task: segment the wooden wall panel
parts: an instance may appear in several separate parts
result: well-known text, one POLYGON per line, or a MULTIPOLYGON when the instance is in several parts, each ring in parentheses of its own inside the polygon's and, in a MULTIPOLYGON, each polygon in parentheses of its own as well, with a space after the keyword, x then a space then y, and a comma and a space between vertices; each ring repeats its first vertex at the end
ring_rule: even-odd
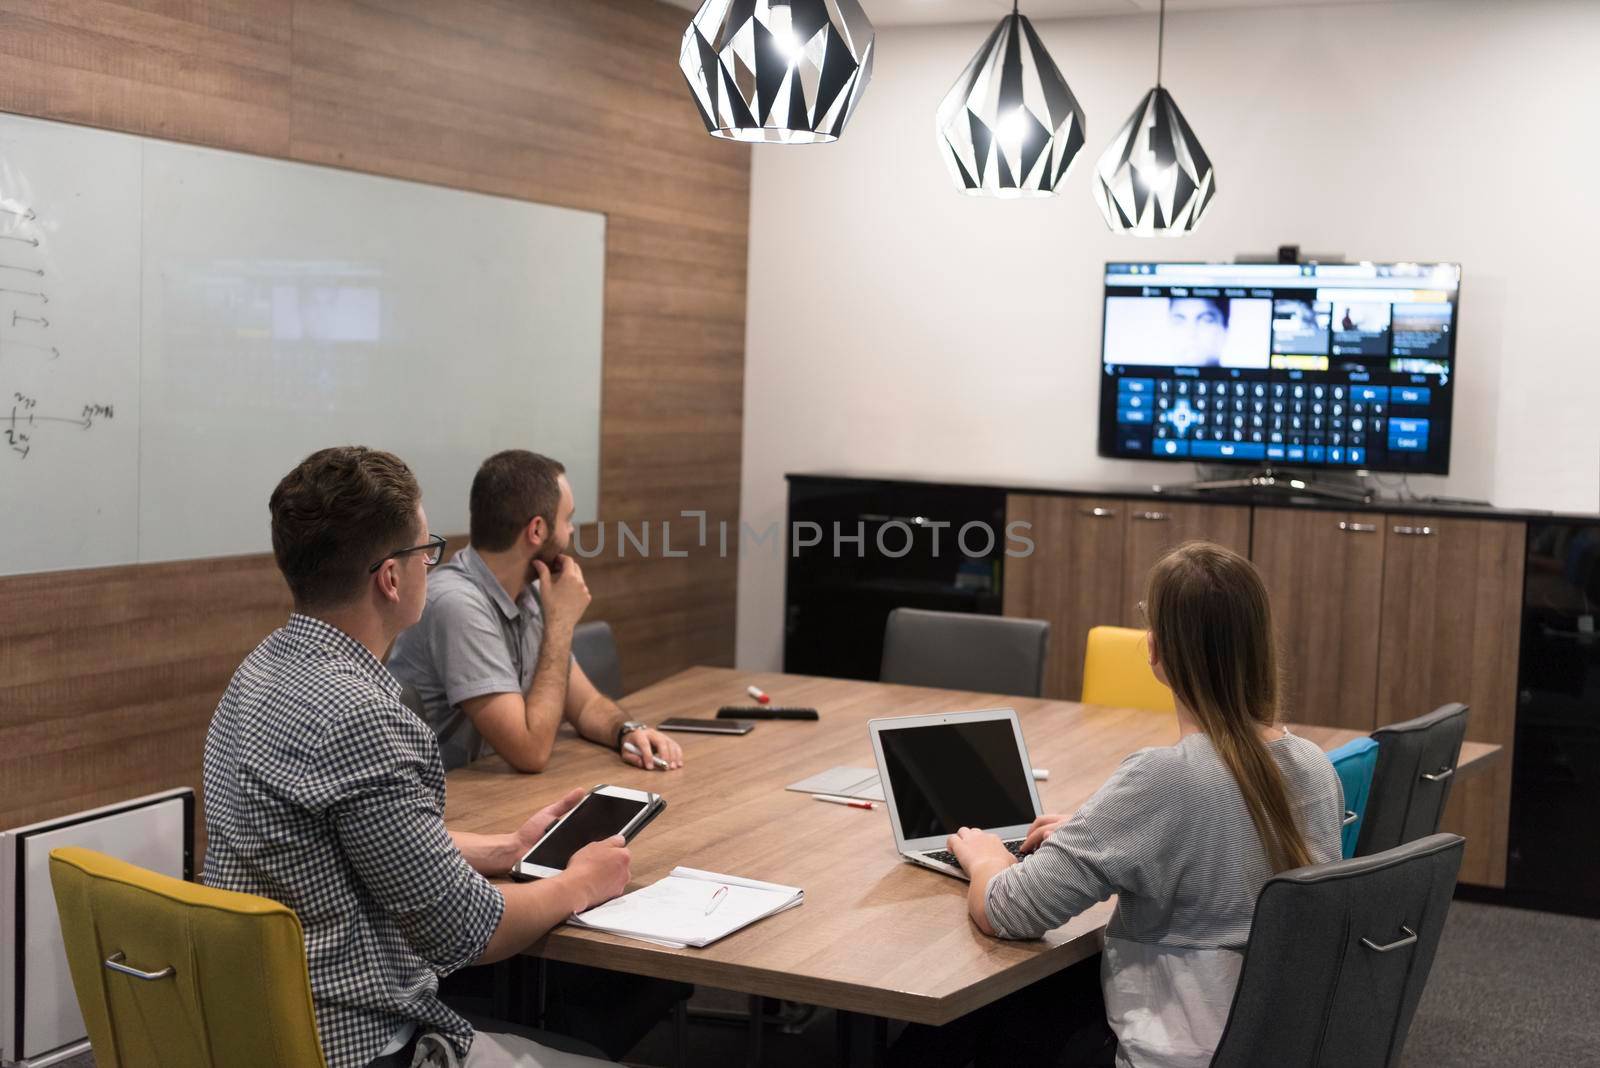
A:
MULTIPOLYGON (((599 513, 609 538, 604 552, 583 564, 595 596, 587 617, 614 623, 629 690, 693 664, 729 665, 733 658, 750 150, 707 137, 675 63, 688 12, 651 0, 142 0, 0 0, 0 110, 602 212, 607 215, 599 513), (651 524, 652 556, 617 555, 615 523, 651 524), (678 512, 707 511, 711 545, 690 545, 693 523, 678 512), (660 523, 670 520, 684 559, 660 557, 660 523), (729 555, 717 553, 717 522, 730 525, 729 555)), ((290 602, 269 556, 0 578, 0 826, 9 826, 198 780, 204 731, 217 699, 240 658, 285 617, 290 602)))

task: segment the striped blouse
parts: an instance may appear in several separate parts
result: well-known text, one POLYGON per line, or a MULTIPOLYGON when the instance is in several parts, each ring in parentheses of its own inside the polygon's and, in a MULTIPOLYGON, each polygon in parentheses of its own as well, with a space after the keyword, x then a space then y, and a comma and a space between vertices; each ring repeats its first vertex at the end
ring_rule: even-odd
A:
MULTIPOLYGON (((1119 901, 1107 931, 1102 977, 1109 1022, 1118 1037, 1120 1068, 1206 1068, 1226 1022, 1250 930, 1257 895, 1272 872, 1239 787, 1204 733, 1191 733, 1170 747, 1144 749, 1129 756, 1095 795, 1030 857, 993 878, 985 899, 990 924, 1001 937, 1034 939, 1115 893, 1119 901)), ((1339 859, 1343 794, 1331 764, 1315 743, 1287 734, 1266 744, 1284 776, 1295 815, 1315 864, 1339 859)))

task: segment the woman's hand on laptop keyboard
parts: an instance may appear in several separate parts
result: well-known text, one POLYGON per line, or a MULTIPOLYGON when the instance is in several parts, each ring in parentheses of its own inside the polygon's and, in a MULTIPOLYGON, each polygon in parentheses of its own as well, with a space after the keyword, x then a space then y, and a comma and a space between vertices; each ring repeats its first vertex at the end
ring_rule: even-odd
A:
POLYGON ((1053 833, 1069 819, 1071 815, 1051 814, 1044 814, 1035 819, 1021 847, 1023 853, 1031 853, 1038 849, 1053 833))
POLYGON ((947 847, 959 860, 962 867, 974 881, 978 880, 980 870, 987 877, 1017 862, 1000 838, 993 834, 972 828, 963 828, 947 839, 947 847))

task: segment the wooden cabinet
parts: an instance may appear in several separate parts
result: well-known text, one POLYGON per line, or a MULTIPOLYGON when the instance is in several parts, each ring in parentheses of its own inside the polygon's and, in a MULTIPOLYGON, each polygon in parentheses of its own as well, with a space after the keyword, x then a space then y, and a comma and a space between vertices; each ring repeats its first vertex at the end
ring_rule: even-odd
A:
POLYGON ((1119 498, 1081 498, 1012 494, 1008 499, 1007 522, 1028 521, 1035 551, 1029 556, 1006 561, 1003 614, 1051 621, 1051 637, 1044 696, 1077 701, 1082 689, 1082 665, 1088 629, 1101 624, 1143 626, 1137 609, 1150 567, 1172 546, 1197 538, 1213 540, 1248 555, 1250 547, 1250 511, 1248 507, 1138 501, 1119 498))
POLYGON ((1082 663, 1088 628, 1124 619, 1124 546, 1128 500, 1012 494, 1007 499, 1007 524, 1029 523, 1025 535, 1035 543, 1031 554, 1006 559, 1002 611, 1007 616, 1046 619, 1051 624, 1044 697, 1077 700, 1082 689, 1082 663))
POLYGON ((1503 746, 1504 752, 1491 771, 1456 784, 1441 827, 1468 838, 1460 878, 1465 882, 1500 887, 1505 885, 1523 574, 1526 532, 1523 523, 1500 520, 1417 517, 1394 514, 1384 517, 1384 574, 1381 618, 1382 638, 1375 702, 1377 726, 1415 717, 1451 701, 1469 704, 1467 739, 1503 746))
POLYGON ((1252 557, 1268 589, 1279 642, 1286 689, 1283 702, 1288 718, 1297 722, 1371 731, 1376 725, 1375 703, 1378 681, 1386 540, 1382 515, 1281 508, 1255 508, 1253 518, 1252 557))
POLYGON ((1143 598, 1150 568, 1171 548, 1190 540, 1202 539, 1218 543, 1246 556, 1251 552, 1251 519, 1249 507, 1182 503, 1151 502, 1131 500, 1124 502, 1128 510, 1123 557, 1124 580, 1120 623, 1125 626, 1142 628, 1145 624, 1136 607, 1143 598))

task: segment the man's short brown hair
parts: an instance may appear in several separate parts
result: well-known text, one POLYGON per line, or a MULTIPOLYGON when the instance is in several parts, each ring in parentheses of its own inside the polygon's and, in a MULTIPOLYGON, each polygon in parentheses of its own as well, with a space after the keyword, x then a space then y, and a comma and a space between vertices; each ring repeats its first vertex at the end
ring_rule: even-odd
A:
POLYGON ((355 446, 327 448, 311 454, 282 479, 270 497, 272 543, 276 561, 300 609, 325 608, 345 604, 359 595, 369 577, 371 564, 388 554, 413 545, 420 536, 417 511, 422 496, 418 482, 406 464, 391 453, 355 446))
POLYGON ((474 548, 495 552, 510 548, 533 518, 542 516, 553 533, 561 496, 559 480, 566 470, 559 461, 525 450, 508 450, 493 455, 483 462, 473 480, 469 497, 470 541, 474 548))

